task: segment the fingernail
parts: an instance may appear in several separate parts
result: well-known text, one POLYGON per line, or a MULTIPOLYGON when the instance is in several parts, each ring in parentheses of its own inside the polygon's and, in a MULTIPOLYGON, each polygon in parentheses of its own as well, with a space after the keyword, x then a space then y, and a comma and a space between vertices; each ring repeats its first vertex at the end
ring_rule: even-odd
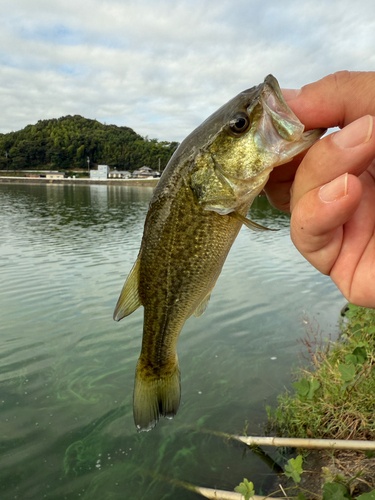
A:
POLYGON ((341 148, 350 148, 355 147, 361 144, 368 142, 371 137, 373 128, 373 116, 367 115, 362 117, 351 123, 338 132, 334 134, 333 141, 341 148))
POLYGON ((348 193, 348 173, 345 173, 327 184, 321 187, 318 194, 321 200, 325 203, 330 203, 339 199, 347 195, 348 193))
POLYGON ((294 99, 300 95, 301 91, 301 89, 282 89, 282 93, 286 101, 290 101, 294 99))

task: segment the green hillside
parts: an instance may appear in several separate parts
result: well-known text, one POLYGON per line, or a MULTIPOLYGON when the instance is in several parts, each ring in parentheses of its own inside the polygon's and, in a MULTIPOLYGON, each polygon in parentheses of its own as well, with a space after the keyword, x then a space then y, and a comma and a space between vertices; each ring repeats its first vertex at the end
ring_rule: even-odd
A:
POLYGON ((90 157, 90 169, 96 164, 106 164, 118 170, 126 170, 133 171, 145 165, 157 170, 159 166, 159 158, 162 171, 179 143, 173 142, 160 142, 155 139, 147 140, 128 127, 120 127, 113 125, 104 125, 95 120, 86 119, 77 115, 47 120, 40 120, 36 125, 29 125, 19 131, 0 135, 0 170, 45 169, 61 170, 87 168, 87 157, 90 157))

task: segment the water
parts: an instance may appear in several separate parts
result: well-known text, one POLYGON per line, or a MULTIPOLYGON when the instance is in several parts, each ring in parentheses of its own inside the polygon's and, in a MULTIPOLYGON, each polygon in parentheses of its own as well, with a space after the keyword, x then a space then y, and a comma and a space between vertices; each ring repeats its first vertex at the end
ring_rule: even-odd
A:
POLYGON ((124 500, 194 499, 200 497, 173 482, 179 480, 202 486, 232 490, 245 476, 254 482, 257 493, 268 492, 273 476, 265 463, 241 446, 205 431, 218 431, 241 434, 246 424, 248 434, 262 434, 266 416, 265 406, 275 403, 277 395, 291 385, 291 367, 298 366, 302 345, 296 341, 305 335, 304 316, 317 320, 325 336, 336 333, 338 313, 345 301, 331 282, 308 265, 290 243, 288 217, 273 210, 264 200, 258 199, 252 210, 253 219, 264 225, 281 228, 277 233, 256 233, 243 228, 230 253, 205 314, 188 320, 180 337, 178 349, 182 376, 182 400, 178 414, 173 421, 162 419, 151 433, 136 434, 132 416, 132 393, 135 367, 141 346, 142 308, 119 323, 112 322, 112 313, 125 278, 137 255, 152 188, 100 186, 0 184, 0 499, 49 499, 124 500))

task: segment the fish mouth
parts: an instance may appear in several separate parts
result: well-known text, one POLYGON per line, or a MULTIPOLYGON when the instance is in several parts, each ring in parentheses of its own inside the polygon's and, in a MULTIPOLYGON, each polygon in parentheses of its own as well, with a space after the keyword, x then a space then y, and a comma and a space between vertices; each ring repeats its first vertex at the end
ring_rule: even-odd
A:
POLYGON ((257 115, 257 124, 255 134, 255 139, 259 148, 278 155, 280 160, 274 166, 280 165, 289 161, 296 155, 312 146, 326 131, 326 129, 315 129, 306 131, 304 126, 290 108, 284 98, 277 80, 273 75, 268 75, 260 87, 260 93, 255 103, 248 110, 249 114, 254 113, 257 115))

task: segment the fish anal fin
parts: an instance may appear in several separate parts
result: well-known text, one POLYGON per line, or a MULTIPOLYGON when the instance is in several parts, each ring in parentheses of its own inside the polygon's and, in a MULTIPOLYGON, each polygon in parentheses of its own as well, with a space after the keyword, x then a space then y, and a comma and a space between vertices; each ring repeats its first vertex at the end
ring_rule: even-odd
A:
POLYGON ((142 305, 139 295, 139 283, 140 259, 138 258, 133 267, 126 280, 117 303, 113 316, 114 321, 120 321, 120 320, 134 312, 138 307, 142 305))
POLYGON ((165 374, 161 373, 158 377, 150 376, 149 371, 143 369, 141 360, 138 361, 136 373, 133 400, 133 409, 134 421, 138 432, 149 431, 155 427, 161 415, 171 420, 175 416, 179 408, 181 391, 180 382, 180 371, 178 361, 176 356, 176 361, 171 370, 168 370, 165 374))
POLYGON ((203 300, 196 309, 193 314, 194 314, 195 317, 200 317, 205 311, 207 307, 211 296, 211 291, 203 300))
POLYGON ((268 228, 256 223, 245 217, 236 211, 230 213, 230 216, 231 215, 241 222, 247 227, 252 230, 257 231, 277 231, 280 229, 274 229, 268 228))

